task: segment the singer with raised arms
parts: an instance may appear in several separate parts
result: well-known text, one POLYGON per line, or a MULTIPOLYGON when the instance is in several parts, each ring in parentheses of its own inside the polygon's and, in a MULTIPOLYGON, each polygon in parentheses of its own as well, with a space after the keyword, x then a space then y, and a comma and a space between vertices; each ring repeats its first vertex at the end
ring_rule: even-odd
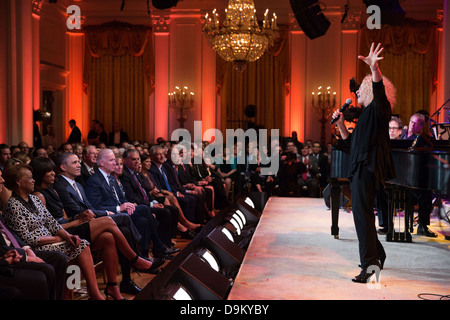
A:
POLYGON ((341 136, 351 147, 351 172, 349 177, 350 183, 353 217, 358 240, 361 272, 351 280, 360 283, 366 283, 373 273, 383 268, 386 256, 383 246, 378 239, 375 224, 374 204, 377 192, 384 187, 385 181, 395 178, 395 170, 392 157, 389 134, 389 123, 392 112, 391 108, 395 102, 395 88, 387 78, 382 76, 378 62, 384 58, 379 56, 383 50, 380 43, 376 46, 372 43, 368 56, 357 56, 370 67, 371 73, 365 77, 356 93, 358 102, 362 109, 357 124, 352 133, 347 130, 342 113, 339 109, 333 113, 332 117, 339 129, 341 136))

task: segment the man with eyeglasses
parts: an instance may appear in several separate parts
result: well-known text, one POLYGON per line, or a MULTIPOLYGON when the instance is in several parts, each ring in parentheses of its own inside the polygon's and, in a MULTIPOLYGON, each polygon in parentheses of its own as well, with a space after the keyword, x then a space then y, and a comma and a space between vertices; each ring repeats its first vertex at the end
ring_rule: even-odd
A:
POLYGON ((394 116, 392 116, 390 121, 389 124, 389 135, 391 140, 395 140, 399 139, 401 134, 402 134, 403 126, 402 120, 398 117, 394 116))

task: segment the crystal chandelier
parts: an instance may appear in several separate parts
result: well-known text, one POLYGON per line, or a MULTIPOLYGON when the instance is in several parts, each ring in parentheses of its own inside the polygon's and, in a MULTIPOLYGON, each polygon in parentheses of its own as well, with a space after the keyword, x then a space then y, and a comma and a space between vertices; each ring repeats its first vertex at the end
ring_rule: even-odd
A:
POLYGON ((268 8, 265 13, 262 27, 258 24, 253 0, 229 0, 228 8, 225 10, 226 18, 223 22, 222 26, 219 25, 219 16, 215 8, 211 15, 206 13, 203 27, 203 31, 207 39, 210 46, 226 61, 233 61, 237 70, 244 70, 247 63, 255 61, 259 59, 278 36, 277 17, 275 12, 269 23, 268 8))

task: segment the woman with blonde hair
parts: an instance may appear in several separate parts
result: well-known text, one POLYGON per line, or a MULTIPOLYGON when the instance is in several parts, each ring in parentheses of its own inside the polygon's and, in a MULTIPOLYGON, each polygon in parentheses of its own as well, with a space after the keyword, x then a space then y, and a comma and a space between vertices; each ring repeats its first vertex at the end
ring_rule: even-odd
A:
POLYGON ((379 43, 376 47, 372 42, 368 56, 357 56, 370 67, 371 74, 365 78, 356 92, 358 101, 362 108, 357 124, 351 134, 345 126, 343 114, 337 109, 333 114, 333 119, 337 119, 337 125, 343 139, 351 145, 351 168, 350 179, 352 207, 354 222, 359 244, 360 265, 361 269, 360 274, 351 280, 360 283, 366 283, 375 271, 383 269, 386 254, 382 245, 378 239, 375 224, 375 216, 374 212, 376 193, 383 190, 385 181, 395 178, 395 168, 393 163, 389 133, 389 124, 392 114, 392 107, 395 102, 395 89, 390 81, 382 76, 378 63, 383 57, 379 56, 383 49, 379 43))

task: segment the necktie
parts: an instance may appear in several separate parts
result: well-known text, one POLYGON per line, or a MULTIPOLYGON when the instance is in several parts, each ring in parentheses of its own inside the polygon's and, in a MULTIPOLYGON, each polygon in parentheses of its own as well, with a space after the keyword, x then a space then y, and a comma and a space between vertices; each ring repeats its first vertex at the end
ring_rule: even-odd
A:
POLYGON ((74 182, 73 185, 74 189, 75 189, 79 196, 82 201, 84 200, 79 189, 78 188, 76 182, 74 182))
POLYGON ((0 227, 3 231, 12 244, 15 248, 21 248, 17 241, 10 231, 8 230, 1 220, 0 221, 0 227))
POLYGON ((171 192, 172 192, 172 190, 168 182, 167 177, 165 173, 165 171, 163 167, 161 165, 161 169, 162 173, 166 186, 167 190, 171 192))
POLYGON ((114 177, 110 175, 108 175, 108 179, 110 188, 115 199, 118 205, 120 205, 121 204, 117 195, 114 185, 114 177))
POLYGON ((137 178, 136 174, 134 173, 132 173, 133 176, 135 181, 139 187, 140 190, 143 196, 145 201, 148 201, 149 200, 147 195, 146 194, 145 190, 143 189, 140 183, 137 178))

